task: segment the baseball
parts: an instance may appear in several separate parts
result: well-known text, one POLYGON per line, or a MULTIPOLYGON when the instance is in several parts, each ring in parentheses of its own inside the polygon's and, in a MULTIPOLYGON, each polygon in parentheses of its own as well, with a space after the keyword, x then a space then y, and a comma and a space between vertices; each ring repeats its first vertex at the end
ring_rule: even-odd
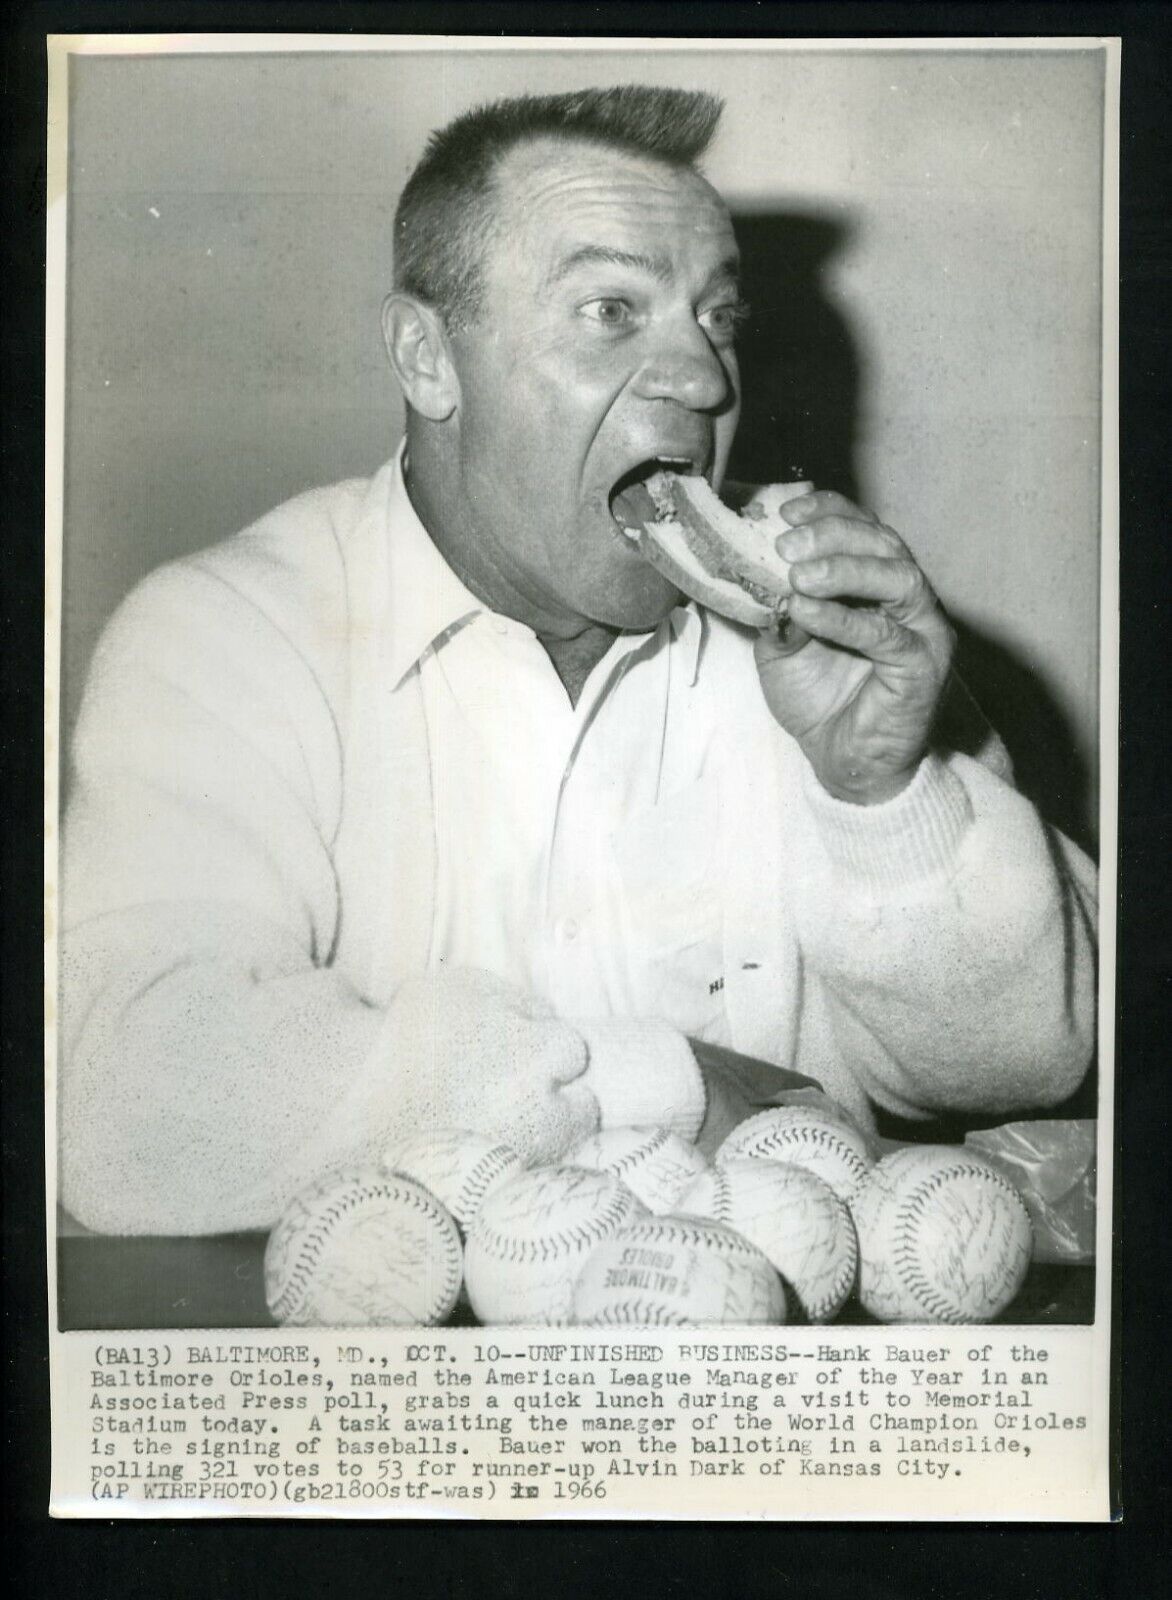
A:
POLYGON ((464 1234, 487 1195, 511 1174, 522 1170, 521 1158, 506 1145, 474 1133, 457 1130, 444 1130, 433 1137, 419 1136, 394 1141, 383 1153, 382 1164, 386 1170, 403 1174, 429 1190, 452 1215, 464 1234))
POLYGON ((574 1167, 551 1167, 522 1172, 502 1183, 486 1200, 470 1226, 466 1250, 466 1289, 474 1312, 484 1324, 563 1324, 571 1322, 573 1284, 578 1270, 592 1249, 627 1223, 645 1214, 643 1204, 614 1174, 574 1167))
POLYGON ((608 1128, 584 1141, 568 1158, 571 1164, 597 1170, 609 1171, 622 1180, 653 1214, 663 1214, 674 1210, 679 1196, 708 1167, 705 1158, 695 1147, 666 1128, 608 1128))
POLYGON ((778 1275, 763 1253, 732 1229, 710 1220, 671 1215, 640 1220, 623 1228, 595 1249, 580 1272, 573 1296, 574 1321, 586 1325, 697 1325, 782 1323, 787 1315, 785 1294, 778 1275))
POLYGON ((303 1190, 292 1202, 270 1236, 265 1253, 265 1292, 270 1311, 279 1322, 297 1326, 406 1326, 440 1324, 454 1308, 461 1283, 462 1249, 455 1221, 433 1195, 409 1178, 386 1174, 374 1166, 335 1171, 303 1190))
POLYGON ((715 1158, 718 1165, 737 1158, 764 1159, 789 1163, 809 1171, 824 1181, 841 1199, 849 1203, 874 1163, 865 1139, 851 1125, 815 1108, 794 1106, 772 1108, 757 1114, 732 1131, 718 1150, 715 1158))
POLYGON ((884 1323, 964 1323, 989 1321, 1007 1307, 1020 1287, 1031 1259, 1032 1229, 1026 1208, 1015 1188, 992 1164, 957 1146, 908 1147, 886 1157, 874 1168, 852 1205, 860 1253, 859 1294, 865 1309, 884 1323))
POLYGON ((827 1322, 839 1312, 854 1286, 858 1258, 854 1227, 846 1205, 822 1180, 807 1170, 781 1162, 732 1158, 698 1177, 680 1199, 678 1211, 709 1217, 733 1228, 763 1252, 782 1278, 810 1322, 827 1322))

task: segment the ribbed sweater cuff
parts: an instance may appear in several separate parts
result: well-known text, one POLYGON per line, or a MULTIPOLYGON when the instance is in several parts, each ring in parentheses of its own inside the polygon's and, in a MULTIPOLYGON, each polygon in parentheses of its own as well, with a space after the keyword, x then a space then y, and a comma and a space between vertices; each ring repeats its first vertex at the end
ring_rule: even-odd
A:
POLYGON ((911 886, 952 870, 960 843, 974 820, 968 793, 958 776, 935 755, 926 755, 910 785, 891 800, 875 806, 856 805, 834 799, 821 787, 810 767, 805 773, 806 794, 830 857, 841 871, 873 892, 882 893, 911 886))
POLYGON ((602 1127, 665 1127, 691 1142, 698 1135, 706 1110, 706 1096, 702 1076, 684 1035, 659 1021, 592 1020, 571 1023, 586 1041, 589 1054, 584 1082, 598 1098, 602 1127))

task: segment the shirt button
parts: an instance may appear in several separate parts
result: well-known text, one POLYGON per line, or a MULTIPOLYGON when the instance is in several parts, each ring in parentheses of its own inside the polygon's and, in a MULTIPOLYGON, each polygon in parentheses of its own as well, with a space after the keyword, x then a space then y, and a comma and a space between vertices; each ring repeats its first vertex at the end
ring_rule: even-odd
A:
POLYGON ((508 623, 504 619, 497 617, 492 624, 494 631, 501 636, 505 636, 509 631, 508 623))
POLYGON ((579 931, 579 926, 576 920, 572 918, 562 918, 555 926, 555 937, 559 943, 568 943, 573 941, 577 938, 579 931))

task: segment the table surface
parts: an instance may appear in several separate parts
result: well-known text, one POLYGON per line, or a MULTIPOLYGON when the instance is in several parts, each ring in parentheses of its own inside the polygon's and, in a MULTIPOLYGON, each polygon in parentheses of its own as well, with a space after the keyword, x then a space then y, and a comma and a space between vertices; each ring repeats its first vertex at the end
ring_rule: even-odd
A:
MULTIPOLYGON (((265 1305, 263 1275, 265 1235, 252 1233, 206 1237, 155 1237, 113 1238, 94 1235, 58 1238, 58 1324, 62 1330, 261 1328, 275 1325, 265 1305)), ((998 1322, 1023 1325, 1088 1324, 1094 1320, 1094 1267, 1034 1263, 1021 1292, 998 1322)), ((875 1321, 852 1300, 836 1320, 837 1324, 866 1325, 875 1321)))

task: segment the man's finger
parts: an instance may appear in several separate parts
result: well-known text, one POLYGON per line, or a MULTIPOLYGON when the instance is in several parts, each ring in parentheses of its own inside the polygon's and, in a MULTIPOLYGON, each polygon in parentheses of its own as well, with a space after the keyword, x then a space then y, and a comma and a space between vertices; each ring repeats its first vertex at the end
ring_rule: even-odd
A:
POLYGON ((782 511, 787 521, 795 524, 804 523, 825 516, 841 516, 873 523, 879 521, 872 512, 860 507, 843 495, 834 491, 824 490, 801 495, 785 502, 782 511))
POLYGON ((790 563, 836 555, 869 555, 894 559, 911 559, 902 541, 887 528, 859 518, 834 515, 785 531, 776 537, 775 546, 779 555, 790 563))
POLYGON ((904 666, 925 648, 918 635, 895 620, 886 611, 852 608, 833 600, 822 600, 796 594, 790 599, 790 609, 797 623, 814 637, 856 652, 879 664, 904 666))
POLYGON ((796 563, 790 570, 790 581, 797 592, 815 598, 846 598, 884 603, 895 606, 901 616, 910 618, 933 604, 934 598, 919 568, 909 559, 894 559, 877 556, 843 554, 796 563))

